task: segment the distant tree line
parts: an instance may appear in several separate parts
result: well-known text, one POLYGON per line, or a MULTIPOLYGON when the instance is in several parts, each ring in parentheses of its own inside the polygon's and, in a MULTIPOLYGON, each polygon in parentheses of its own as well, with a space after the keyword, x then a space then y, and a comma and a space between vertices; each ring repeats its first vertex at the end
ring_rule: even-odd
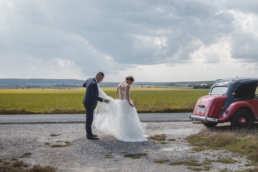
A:
POLYGON ((56 84, 54 85, 1 85, 0 88, 8 88, 19 89, 23 89, 27 88, 25 89, 36 88, 66 88, 71 87, 75 88, 77 87, 81 87, 81 85, 77 85, 61 84, 56 84))
POLYGON ((204 83, 202 84, 195 84, 193 85, 193 89, 207 89, 211 88, 211 86, 213 85, 204 83))

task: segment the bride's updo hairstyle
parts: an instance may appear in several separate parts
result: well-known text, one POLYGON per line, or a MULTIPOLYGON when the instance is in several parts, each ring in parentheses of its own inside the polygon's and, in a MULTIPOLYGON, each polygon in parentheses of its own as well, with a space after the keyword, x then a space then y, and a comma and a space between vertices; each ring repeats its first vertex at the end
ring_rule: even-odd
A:
POLYGON ((133 81, 134 81, 134 80, 133 76, 128 76, 127 75, 126 80, 133 81))

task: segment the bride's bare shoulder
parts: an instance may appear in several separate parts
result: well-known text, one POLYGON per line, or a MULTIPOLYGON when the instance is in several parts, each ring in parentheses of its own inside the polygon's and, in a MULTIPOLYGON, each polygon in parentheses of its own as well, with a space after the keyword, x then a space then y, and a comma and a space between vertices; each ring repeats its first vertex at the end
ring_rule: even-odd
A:
POLYGON ((130 89, 130 84, 125 83, 125 85, 126 89, 130 89))
POLYGON ((123 85, 124 85, 125 81, 123 81, 117 86, 120 87, 123 85))

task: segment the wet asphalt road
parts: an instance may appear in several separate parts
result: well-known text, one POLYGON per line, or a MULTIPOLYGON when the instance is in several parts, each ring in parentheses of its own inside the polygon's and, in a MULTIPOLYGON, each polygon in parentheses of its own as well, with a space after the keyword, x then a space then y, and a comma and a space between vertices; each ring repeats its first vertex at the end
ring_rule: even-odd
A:
MULTIPOLYGON (((85 114, 44 114, 36 115, 32 114, 34 115, 0 115, 0 124, 26 124, 45 123, 84 123, 85 121, 85 114)), ((145 122, 168 122, 179 121, 183 122, 185 121, 189 121, 189 113, 139 113, 139 115, 140 121, 145 122)))

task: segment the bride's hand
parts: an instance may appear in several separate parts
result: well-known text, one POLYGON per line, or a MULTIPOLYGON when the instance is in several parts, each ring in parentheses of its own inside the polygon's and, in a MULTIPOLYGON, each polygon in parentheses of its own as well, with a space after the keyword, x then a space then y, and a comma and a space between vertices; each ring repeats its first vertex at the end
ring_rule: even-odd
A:
POLYGON ((131 103, 128 104, 132 107, 133 107, 135 106, 131 103))

